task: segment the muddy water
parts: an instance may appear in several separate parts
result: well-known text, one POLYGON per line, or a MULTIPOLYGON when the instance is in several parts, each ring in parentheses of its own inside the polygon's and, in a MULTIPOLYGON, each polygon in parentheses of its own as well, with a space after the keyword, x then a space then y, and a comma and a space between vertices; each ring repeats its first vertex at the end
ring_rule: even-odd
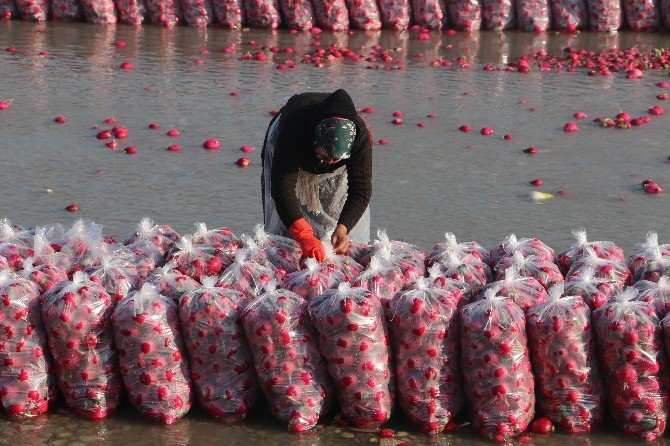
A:
MULTIPOLYGON (((16 53, 0 52, 0 100, 14 98, 11 111, 0 111, 0 216, 28 225, 70 221, 81 216, 103 224, 108 232, 125 239, 144 215, 188 233, 196 221, 229 226, 240 234, 262 220, 260 189, 260 147, 270 117, 267 111, 279 108, 293 93, 347 88, 359 108, 371 105, 377 113, 367 116, 375 138, 389 139, 389 145, 374 147, 373 227, 387 227, 391 236, 430 247, 447 230, 490 246, 510 233, 538 236, 559 250, 571 243, 570 229, 584 225, 594 238, 614 240, 628 251, 651 229, 659 230, 661 241, 670 239, 667 226, 668 194, 644 196, 636 185, 649 176, 670 191, 670 131, 668 114, 646 126, 628 131, 598 128, 590 119, 597 116, 612 116, 623 109, 638 117, 657 104, 655 83, 668 77, 666 72, 647 73, 642 80, 630 81, 619 76, 591 78, 582 73, 562 74, 483 72, 483 64, 503 64, 517 56, 541 49, 556 53, 569 46, 595 50, 638 45, 642 49, 670 46, 667 34, 575 35, 535 35, 524 33, 433 36, 431 41, 418 41, 414 35, 389 33, 322 35, 322 47, 333 41, 366 55, 375 44, 394 49, 405 71, 366 70, 367 63, 335 62, 321 69, 299 64, 295 70, 279 71, 274 67, 288 57, 298 61, 309 48, 310 36, 268 32, 114 27, 1 22, 0 47, 16 46, 16 53), (114 152, 94 138, 104 119, 111 116, 130 129, 130 135, 114 152), (242 53, 274 46, 295 48, 293 54, 275 54, 275 62, 241 62, 242 53), (566 195, 541 203, 531 202, 529 180, 543 178, 545 192, 566 191, 566 195), (463 55, 473 64, 470 70, 430 67, 435 57, 454 58, 463 55), (590 115, 577 134, 566 134, 560 129, 578 109, 590 115), (249 169, 235 167, 241 145, 256 146, 249 169), (200 146, 210 136, 222 140, 223 149, 209 153, 200 146), (390 124, 395 109, 404 112, 405 126, 390 124), (67 214, 62 208, 75 201, 82 209, 77 215, 67 214), (136 69, 127 73, 117 68, 122 61, 131 61, 136 69), (487 125, 496 131, 493 137, 480 136, 478 130, 487 125), (537 146, 540 153, 531 157, 520 153, 529 146, 537 146), (68 123, 60 126, 52 122, 56 115, 66 115, 68 123), (464 123, 476 129, 468 135, 456 130, 464 123), (165 130, 179 128, 181 137, 168 138, 165 130), (170 143, 183 146, 177 154, 164 150, 170 143), (128 157, 120 149, 135 146, 139 153, 128 157), (158 132, 147 128, 152 121, 163 126, 158 132), (233 54, 221 53, 222 47, 235 45, 233 54), (119 39, 128 43, 124 49, 113 45, 119 39), (502 140, 503 134, 513 134, 513 141, 502 140)), ((130 409, 98 424, 78 419, 62 411, 23 426, 0 417, 0 444, 239 444, 304 445, 371 444, 378 441, 376 435, 339 429, 330 421, 306 437, 290 436, 262 410, 241 426, 223 426, 196 412, 170 429, 148 424, 130 409)), ((454 435, 401 437, 384 443, 454 445, 482 443, 463 428, 454 435)), ((535 444, 622 444, 632 442, 611 430, 585 438, 535 438, 535 444)), ((414 432, 400 421, 391 424, 404 432, 414 432)))

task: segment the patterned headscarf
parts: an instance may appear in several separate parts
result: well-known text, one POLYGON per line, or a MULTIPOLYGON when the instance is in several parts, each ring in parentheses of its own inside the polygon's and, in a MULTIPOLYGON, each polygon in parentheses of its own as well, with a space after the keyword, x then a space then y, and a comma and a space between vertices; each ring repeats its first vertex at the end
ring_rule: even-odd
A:
POLYGON ((351 151, 356 135, 356 125, 350 120, 337 117, 330 117, 319 122, 314 130, 313 141, 316 156, 323 161, 326 156, 335 159, 348 159, 351 155, 351 151))

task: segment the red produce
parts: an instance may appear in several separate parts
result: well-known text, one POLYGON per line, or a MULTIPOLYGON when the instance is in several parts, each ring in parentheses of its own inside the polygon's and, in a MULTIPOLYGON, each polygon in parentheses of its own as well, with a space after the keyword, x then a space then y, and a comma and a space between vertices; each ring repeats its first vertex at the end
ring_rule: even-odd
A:
POLYGON ((496 278, 499 279, 503 276, 506 270, 512 266, 516 266, 518 270, 518 275, 525 277, 533 277, 547 290, 556 284, 563 283, 564 279, 557 265, 551 261, 535 255, 525 256, 519 251, 515 251, 512 257, 505 257, 498 262, 495 268, 496 278))
POLYGON ((452 251, 448 253, 446 257, 441 262, 434 265, 439 267, 439 271, 442 276, 462 282, 468 285, 473 296, 477 294, 482 287, 493 280, 491 271, 487 264, 480 261, 475 257, 469 256, 460 257, 457 253, 452 251))
POLYGON ((372 248, 368 243, 351 241, 350 242, 345 255, 351 257, 355 261, 364 267, 368 267, 368 264, 364 263, 367 258, 368 263, 371 256, 370 253, 372 248))
MULTIPOLYGON (((444 276, 439 265, 436 264, 429 268, 428 272, 429 286, 433 288, 439 288, 448 291, 453 299, 458 303, 459 307, 470 302, 474 297, 471 286, 468 284, 459 280, 450 278, 444 276)), ((410 284, 404 288, 407 289, 412 289, 415 284, 410 284)), ((420 277, 417 281, 422 279, 420 277)))
POLYGON ((164 264, 164 256, 157 246, 146 240, 139 240, 131 244, 126 245, 118 249, 114 254, 118 257, 122 257, 126 263, 130 263, 134 267, 141 282, 145 280, 154 269, 164 264))
POLYGON ((658 282, 644 280, 637 282, 633 287, 638 290, 638 293, 636 299, 651 303, 654 307, 659 319, 663 319, 670 311, 670 277, 663 276, 659 278, 658 282))
POLYGON ((296 294, 310 302, 313 298, 338 285, 345 280, 344 275, 335 269, 321 268, 319 263, 314 258, 309 258, 305 261, 306 269, 288 274, 284 279, 281 287, 296 294))
POLYGON ((360 428, 376 428, 388 420, 394 401, 394 391, 391 357, 391 343, 384 318, 384 314, 379 297, 364 288, 351 288, 348 283, 343 283, 335 290, 330 290, 310 302, 309 307, 319 338, 320 350, 327 362, 330 376, 334 378, 336 391, 343 415, 353 425, 360 428))
POLYGON ((401 270, 393 265, 387 258, 379 254, 373 257, 368 268, 360 274, 351 280, 351 285, 358 288, 365 288, 374 294, 380 300, 385 314, 388 318, 392 298, 398 292, 411 282, 406 282, 401 270))
POLYGON ((243 312, 243 325, 250 344, 260 385, 275 417, 287 424, 289 431, 296 432, 304 432, 315 426, 320 416, 328 411, 333 392, 324 361, 319 353, 317 335, 308 313, 308 303, 303 298, 287 290, 277 289, 270 285, 268 291, 251 302, 243 312))
POLYGON ((483 299, 488 290, 496 289, 490 292, 495 296, 506 297, 512 299, 516 305, 526 312, 535 305, 543 303, 547 300, 548 296, 546 289, 537 279, 520 275, 518 267, 515 265, 505 270, 504 277, 500 280, 485 286, 475 300, 483 299))
POLYGON ((248 253, 246 249, 241 249, 237 254, 234 261, 221 275, 217 283, 218 287, 234 289, 252 300, 261 295, 263 289, 273 280, 277 280, 277 272, 273 267, 269 267, 247 260, 248 253))
POLYGON ((300 258, 302 254, 299 249, 285 248, 262 242, 266 247, 262 247, 255 239, 245 235, 241 236, 243 248, 247 250, 247 260, 260 264, 274 270, 278 280, 282 280, 287 273, 298 271, 300 268, 300 258))
POLYGON ((447 257, 449 252, 454 251, 462 257, 466 255, 470 255, 487 264, 490 264, 490 260, 489 251, 474 241, 458 243, 454 234, 447 232, 445 235, 445 242, 441 242, 434 245, 430 253, 426 258, 426 265, 430 267, 436 262, 440 262, 447 257))
POLYGON ((253 361, 241 322, 242 312, 251 299, 234 290, 214 287, 215 278, 204 278, 202 287, 196 290, 185 292, 179 304, 179 313, 182 332, 190 359, 191 373, 196 395, 201 405, 206 408, 213 417, 230 422, 242 421, 256 404, 259 388, 254 374, 253 361))
POLYGON ((408 243, 395 240, 390 240, 385 230, 377 230, 377 238, 373 243, 367 257, 360 263, 364 265, 369 265, 371 258, 379 253, 395 267, 401 270, 406 279, 405 283, 410 283, 417 278, 425 275, 425 262, 426 254, 420 247, 408 243))
POLYGON ((396 372, 400 405, 405 413, 412 422, 419 424, 423 432, 430 434, 436 434, 443 431, 445 427, 462 408, 464 401, 459 363, 458 326, 458 300, 453 299, 450 291, 430 287, 429 279, 422 278, 417 280, 414 289, 398 293, 394 296, 391 306, 392 319, 389 325, 392 336, 395 355, 396 372))
POLYGON ((106 243, 103 238, 102 227, 90 221, 79 220, 55 242, 61 247, 59 251, 62 262, 68 260, 72 262, 67 269, 70 277, 76 272, 87 268, 100 265, 100 258, 101 254, 106 247, 106 243))
POLYGON ((668 398, 666 369, 667 365, 663 344, 663 329, 651 303, 635 300, 637 292, 631 288, 620 293, 608 304, 594 313, 599 355, 606 381, 611 413, 615 422, 626 434, 648 440, 653 440, 663 435, 666 427, 668 398))
POLYGON ((226 267, 230 264, 235 254, 241 245, 241 241, 235 235, 230 228, 223 227, 212 229, 208 229, 204 223, 197 223, 196 230, 193 235, 193 244, 197 246, 202 246, 212 248, 216 250, 217 254, 223 258, 230 259, 224 262, 226 267))
POLYGON ((156 287, 159 294, 164 295, 172 299, 177 304, 184 293, 196 290, 200 285, 197 281, 188 276, 183 274, 176 269, 177 265, 174 263, 169 263, 164 266, 157 268, 151 272, 144 282, 152 285, 156 287))
POLYGON ((41 307, 44 324, 47 332, 49 345, 54 361, 58 384, 68 407, 76 413, 91 419, 101 419, 116 411, 121 401, 122 384, 118 368, 118 360, 111 323, 111 319, 114 303, 102 286, 92 281, 82 272, 76 272, 72 281, 61 282, 41 296, 41 307))
POLYGON ((535 420, 531 423, 530 429, 533 433, 540 434, 548 434, 554 431, 555 429, 550 419, 546 418, 547 417, 543 417, 535 420))
POLYGON ((352 258, 346 255, 339 255, 334 253, 330 240, 322 240, 322 243, 326 252, 324 260, 319 265, 319 269, 323 271, 324 273, 332 275, 343 275, 343 281, 350 281, 364 271, 364 267, 352 258))
POLYGON ((18 11, 14 3, 14 0, 0 0, 0 18, 5 19, 10 19, 19 17, 18 11))
POLYGON ((561 296, 563 289, 562 285, 557 285, 551 291, 547 302, 536 305, 527 312, 527 326, 531 356, 537 384, 537 398, 543 413, 561 429, 570 434, 590 432, 594 426, 603 420, 606 404, 597 362, 595 338, 591 325, 591 310, 580 296, 561 296))
POLYGON ((581 229, 571 231, 576 239, 576 243, 560 253, 556 257, 556 261, 564 275, 567 273, 575 262, 585 257, 587 248, 591 248, 594 254, 599 258, 614 261, 618 263, 624 263, 625 259, 623 250, 610 241, 596 241, 588 242, 586 230, 581 229))
POLYGON ((140 240, 144 240, 149 241, 155 245, 163 254, 166 254, 181 237, 177 232, 168 225, 155 225, 152 219, 147 218, 143 218, 138 225, 135 233, 123 243, 126 245, 131 245, 140 240))
POLYGON ((53 380, 50 360, 47 351, 47 337, 41 319, 39 301, 40 292, 36 284, 9 271, 0 271, 0 365, 0 401, 6 413, 13 419, 19 420, 39 415, 46 412, 56 396, 56 389, 53 380))
POLYGON ((555 258, 554 250, 537 238, 527 238, 517 239, 516 234, 511 234, 508 238, 492 249, 490 253, 491 261, 491 265, 495 266, 503 257, 512 257, 515 251, 519 251, 525 257, 534 255, 542 259, 554 262, 555 258))
POLYGON ((486 299, 468 304, 461 308, 460 342, 462 359, 462 368, 469 372, 463 375, 466 395, 470 408, 474 429, 482 435, 495 441, 504 441, 525 431, 533 418, 535 400, 534 383, 528 351, 524 313, 511 299, 489 296, 487 291, 486 299))

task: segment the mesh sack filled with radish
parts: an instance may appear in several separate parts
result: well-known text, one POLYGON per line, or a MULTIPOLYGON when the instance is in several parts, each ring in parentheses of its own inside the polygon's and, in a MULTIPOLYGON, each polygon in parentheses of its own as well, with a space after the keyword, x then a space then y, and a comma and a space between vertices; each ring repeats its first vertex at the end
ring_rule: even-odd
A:
POLYGON ((118 19, 120 23, 132 25, 140 25, 144 23, 147 16, 147 12, 145 0, 115 0, 118 13, 118 19))
MULTIPOLYGON (((432 265, 428 270, 428 278, 430 287, 443 289, 449 291, 451 296, 458 304, 460 306, 470 302, 474 297, 471 286, 462 281, 444 276, 440 265, 432 265)), ((407 290, 414 288, 414 283, 408 285, 403 289, 407 290)), ((421 280, 423 278, 419 278, 417 281, 421 280)))
POLYGON ((173 228, 168 225, 156 225, 150 218, 143 218, 138 225, 135 233, 128 239, 124 243, 124 245, 132 245, 139 241, 148 241, 155 245, 163 255, 166 255, 174 245, 181 237, 173 228))
POLYGON ((635 281, 639 280, 635 276, 639 268, 644 266, 648 261, 653 251, 655 252, 657 247, 662 256, 670 256, 670 244, 659 244, 657 231, 650 231, 646 236, 645 241, 639 245, 639 249, 633 254, 629 256, 626 263, 629 269, 633 273, 635 281))
POLYGON ((223 270, 224 262, 228 260, 219 256, 215 249, 207 246, 199 245, 194 245, 192 236, 184 236, 176 243, 174 248, 167 258, 167 262, 174 262, 178 271, 196 280, 204 276, 218 275, 223 270))
POLYGON ((534 255, 524 256, 520 251, 516 251, 513 255, 503 258, 496 264, 495 271, 495 276, 498 280, 503 277, 507 269, 513 266, 517 268, 519 275, 526 277, 533 277, 544 286, 547 290, 556 284, 563 283, 564 278, 557 265, 550 261, 534 255))
POLYGON ((657 29, 661 24, 661 16, 658 1, 654 0, 622 0, 623 7, 625 10, 625 15, 629 28, 634 31, 652 31, 657 29))
POLYGON ((411 0, 379 0, 380 16, 384 29, 396 30, 404 30, 408 28, 412 17, 411 4, 411 0))
POLYGON ((13 0, 0 0, 0 18, 7 19, 18 18, 18 10, 17 10, 13 0))
POLYGON ((179 330, 178 309, 173 300, 159 293, 153 285, 145 284, 141 289, 126 296, 115 308, 111 319, 119 355, 121 375, 130 401, 146 418, 166 424, 172 424, 188 412, 192 404, 191 385, 187 359, 183 340, 179 330))
POLYGON ((426 253, 419 247, 409 243, 390 239, 385 230, 378 230, 376 239, 371 246, 368 256, 360 263, 364 265, 369 265, 371 258, 379 253, 386 258, 390 259, 394 266, 398 267, 404 274, 407 284, 425 275, 425 265, 426 253))
POLYGON ((381 302, 385 315, 389 317, 390 304, 394 295, 408 284, 413 282, 406 282, 405 278, 401 270, 380 253, 380 254, 373 256, 367 269, 350 281, 353 287, 364 288, 373 293, 381 302))
POLYGON ((537 238, 526 238, 518 239, 515 234, 511 234, 510 236, 492 249, 490 253, 491 265, 496 266, 501 259, 509 257, 513 257, 515 252, 519 252, 525 257, 533 255, 551 262, 555 262, 555 254, 553 249, 537 238))
POLYGON ((101 419, 114 412, 120 405, 122 386, 111 320, 114 303, 112 299, 102 286, 92 281, 83 272, 77 272, 71 281, 61 282, 41 296, 41 304, 42 316, 48 337, 48 342, 54 362, 58 385, 64 397, 66 405, 76 413, 91 419, 101 419))
POLYGON ((480 261, 490 265, 490 260, 489 251, 474 241, 458 243, 454 234, 449 232, 445 234, 445 241, 434 245, 430 253, 426 257, 426 265, 430 267, 434 264, 442 261, 447 258, 450 252, 456 252, 461 257, 471 256, 476 258, 480 261))
POLYGON ((598 367, 595 337, 591 325, 591 310, 580 296, 562 296, 564 287, 560 284, 551 289, 547 302, 536 305, 527 312, 527 326, 531 356, 537 387, 536 393, 541 410, 554 424, 567 433, 574 434, 589 432, 603 420, 606 404, 604 392, 598 367))
POLYGON ((464 402, 461 377, 459 366, 458 317, 457 301, 448 290, 430 287, 430 279, 422 278, 416 281, 414 289, 401 292, 394 296, 391 306, 392 317, 389 327, 393 340, 399 401, 404 412, 412 422, 418 424, 424 433, 435 434, 441 432, 460 410, 464 402))
POLYGON ((602 32, 615 32, 621 28, 623 20, 622 13, 622 6, 620 0, 587 0, 589 12, 589 17, 591 30, 602 32))
POLYGON ((217 20, 223 27, 232 29, 241 28, 244 21, 244 5, 242 0, 212 0, 214 13, 217 20))
POLYGON ((667 363, 663 346, 663 332, 652 304, 643 301, 635 300, 637 292, 633 287, 617 294, 613 300, 594 313, 599 357, 607 387, 610 411, 615 422, 626 434, 648 440, 652 440, 662 436, 665 430, 667 418, 667 404, 666 371, 667 363))
POLYGON ((151 23, 155 25, 159 25, 167 27, 173 27, 180 24, 183 20, 183 17, 179 0, 146 0, 147 8, 147 12, 151 23))
POLYGON ((90 23, 99 25, 110 24, 117 24, 117 17, 113 0, 81 0, 82 8, 87 22, 90 23))
POLYGON ((51 364, 47 350, 47 340, 41 317, 39 304, 40 292, 36 284, 9 271, 0 271, 0 401, 5 412, 10 418, 19 420, 36 416, 46 412, 56 396, 55 383, 52 378, 51 364))
POLYGON ((664 255, 659 246, 655 246, 649 251, 645 262, 639 265, 633 273, 633 278, 635 282, 643 280, 656 282, 663 276, 670 277, 670 255, 664 255))
POLYGON ((49 0, 15 0, 15 5, 22 19, 25 20, 41 22, 48 20, 51 10, 50 4, 49 0))
POLYGON ((327 362, 330 375, 334 380, 335 388, 343 416, 353 425, 360 428, 376 428, 388 420, 394 403, 395 389, 391 358, 391 343, 384 317, 384 313, 378 296, 363 288, 353 288, 347 283, 341 283, 336 290, 330 290, 310 302, 309 307, 319 338, 319 348, 327 362))
MULTIPOLYGON (((452 251, 439 263, 433 265, 433 268, 438 267, 441 275, 447 278, 463 282, 470 287, 471 296, 476 295, 482 287, 493 280, 491 271, 487 264, 480 261, 475 257, 466 256, 462 257, 457 253, 452 251)), ((438 270, 434 270, 435 275, 438 270)))
POLYGON ((100 266, 88 268, 86 271, 91 281, 98 283, 104 288, 113 300, 117 303, 127 296, 129 292, 137 288, 140 280, 136 269, 132 263, 126 262, 121 258, 117 257, 110 253, 106 253, 101 256, 100 266))
POLYGON ((564 274, 568 272, 574 263, 586 257, 589 247, 592 251, 587 254, 594 255, 601 259, 609 260, 623 264, 625 261, 624 251, 611 241, 593 241, 589 242, 587 238, 587 232, 583 229, 571 231, 576 239, 576 243, 560 253, 556 256, 556 262, 564 274))
POLYGON ((549 30, 551 23, 549 0, 516 0, 516 9, 518 25, 520 30, 528 32, 543 32, 549 30))
POLYGON ((381 21, 379 15, 379 10, 375 0, 345 0, 349 15, 350 26, 357 29, 364 30, 377 30, 381 29, 381 21))
POLYGON ((255 298, 262 294, 263 289, 273 280, 277 280, 277 272, 274 268, 265 266, 247 259, 247 249, 242 249, 236 254, 235 261, 221 275, 216 285, 219 287, 233 289, 241 293, 251 299, 255 298))
POLYGON ((278 0, 245 0, 244 2, 246 9, 246 19, 249 25, 256 28, 269 29, 274 29, 278 28, 281 21, 280 10, 280 6, 278 0))
POLYGON ((595 277, 595 270, 591 267, 581 269, 580 276, 568 279, 564 283, 564 287, 566 295, 582 297, 584 301, 592 310, 596 310, 604 305, 617 293, 624 288, 622 283, 595 277))
POLYGON ((256 404, 259 388, 254 374, 253 359, 241 323, 242 312, 251 299, 237 291, 215 287, 216 277, 203 278, 203 285, 196 290, 185 292, 179 304, 179 316, 182 331, 189 357, 191 376, 195 389, 195 393, 201 405, 206 408, 211 416, 230 422, 242 421, 256 404))
POLYGON ((284 279, 281 287, 296 294, 308 301, 345 281, 344 274, 335 269, 322 268, 320 264, 314 258, 309 258, 305 261, 306 269, 288 274, 284 279))
POLYGON ((206 27, 211 25, 214 20, 214 15, 211 0, 181 0, 182 10, 184 15, 185 23, 190 26, 199 27, 206 27))
POLYGON ((555 0, 551 2, 552 8, 552 14, 554 22, 554 26, 557 30, 566 31, 573 31, 587 29, 589 17, 585 0, 555 0))
POLYGON ((510 0, 482 0, 483 29, 492 30, 504 30, 514 28, 516 27, 516 15, 515 4, 510 0))
POLYGON ((177 304, 184 293, 195 290, 201 285, 198 282, 190 277, 181 273, 177 268, 176 263, 169 263, 164 266, 157 268, 151 272, 144 282, 155 286, 160 294, 171 298, 177 304))
POLYGON ((441 29, 448 19, 446 5, 444 0, 412 0, 412 10, 414 23, 420 26, 433 30, 437 30, 441 29))
MULTIPOLYGON (((504 277, 498 281, 487 285, 483 288, 476 298, 476 300, 482 299, 486 294, 487 289, 495 288, 498 291, 493 294, 495 295, 509 298, 525 312, 535 305, 543 303, 547 300, 548 296, 546 289, 538 280, 533 277, 526 277, 519 274, 518 266, 514 265, 505 270, 504 277)), ((562 287, 562 282, 557 285, 562 287)))
POLYGON ((479 30, 481 26, 481 5, 479 0, 447 0, 447 4, 450 20, 458 31, 465 31, 467 32, 479 30))
POLYGON ((627 285, 631 283, 632 279, 632 275, 626 266, 618 261, 600 258, 595 254, 594 250, 589 247, 587 247, 585 256, 573 263, 566 276, 569 280, 580 277, 582 271, 587 268, 594 268, 594 277, 621 283, 623 285, 627 285))
POLYGON ((315 22, 314 17, 314 13, 312 5, 309 0, 280 0, 280 4, 284 23, 289 29, 308 30, 312 28, 315 22))
POLYGON ((534 383, 528 349, 524 313, 511 299, 495 296, 496 288, 488 289, 484 299, 464 306, 460 309, 460 339, 462 368, 470 372, 463 375, 465 391, 470 408, 473 427, 478 433, 494 441, 504 441, 523 432, 533 418, 535 400, 534 383))
POLYGON ((659 278, 658 282, 644 280, 637 282, 633 287, 638 290, 638 293, 636 299, 651 303, 654 307, 656 312, 660 319, 663 319, 670 311, 670 277, 663 276, 659 278))
POLYGON ((47 264, 35 265, 35 262, 33 258, 28 258, 23 263, 23 269, 18 274, 25 278, 30 280, 38 285, 40 293, 44 293, 52 288, 57 284, 68 279, 67 273, 63 269, 47 264))
POLYGON ((51 0, 52 19, 55 21, 78 21, 84 18, 81 2, 77 0, 51 0))
POLYGON ((315 426, 320 416, 326 413, 329 408, 332 397, 332 390, 325 363, 319 352, 317 335, 308 312, 308 302, 296 294, 284 289, 274 289, 275 281, 268 285, 266 292, 251 302, 243 312, 243 323, 255 363, 255 368, 261 387, 274 416, 287 425, 288 430, 292 432, 304 432, 315 426))
POLYGON ((341 31, 349 29, 349 22, 348 11, 344 0, 313 0, 312 2, 317 23, 321 29, 332 31, 341 31))

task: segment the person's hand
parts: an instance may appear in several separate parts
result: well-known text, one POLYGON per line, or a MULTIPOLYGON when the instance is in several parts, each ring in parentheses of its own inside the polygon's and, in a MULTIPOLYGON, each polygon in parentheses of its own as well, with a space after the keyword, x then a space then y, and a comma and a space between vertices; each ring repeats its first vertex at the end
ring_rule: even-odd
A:
POLYGON ((333 247, 333 251, 337 254, 342 255, 346 252, 349 246, 349 239, 347 233, 347 229, 343 224, 338 224, 336 228, 331 237, 331 242, 333 247))
POLYGON ((289 232, 300 246, 304 257, 311 258, 315 258, 318 262, 322 262, 325 257, 325 249, 322 244, 314 235, 313 229, 305 219, 303 218, 295 221, 289 228, 289 232))

